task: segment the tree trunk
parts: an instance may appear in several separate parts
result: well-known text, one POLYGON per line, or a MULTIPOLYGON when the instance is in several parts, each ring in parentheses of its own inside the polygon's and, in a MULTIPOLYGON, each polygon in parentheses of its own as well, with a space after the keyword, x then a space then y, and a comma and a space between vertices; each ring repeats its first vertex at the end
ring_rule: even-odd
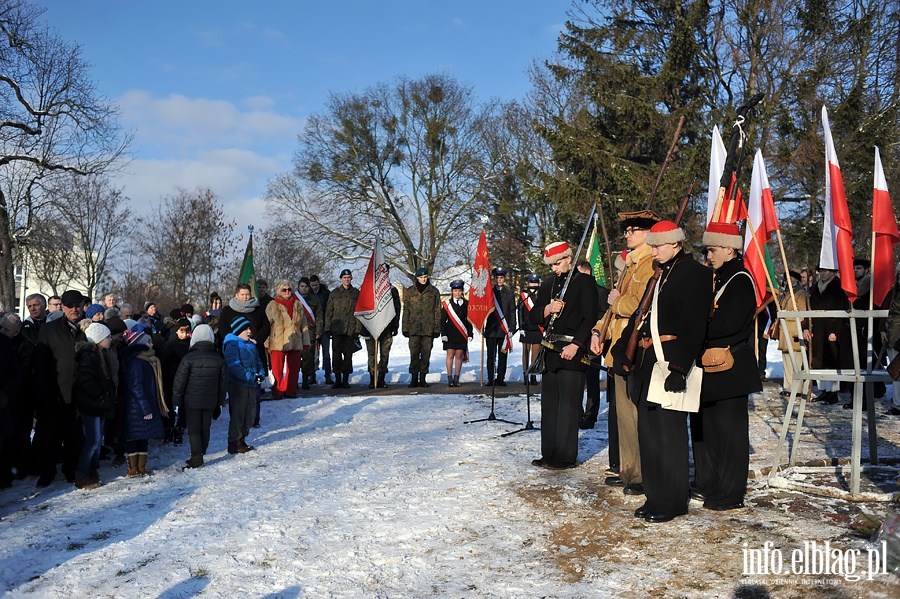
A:
POLYGON ((12 249, 13 245, 6 199, 5 195, 0 190, 0 300, 5 310, 15 310, 17 306, 15 300, 16 296, 13 253, 12 249))

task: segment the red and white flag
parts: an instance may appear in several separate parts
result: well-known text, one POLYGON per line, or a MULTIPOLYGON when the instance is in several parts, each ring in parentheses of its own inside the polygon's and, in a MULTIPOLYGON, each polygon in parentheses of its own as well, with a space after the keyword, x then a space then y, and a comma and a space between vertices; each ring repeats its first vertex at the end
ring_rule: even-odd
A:
POLYGON ((771 234, 779 228, 773 199, 761 150, 757 150, 754 160, 751 180, 748 210, 748 227, 746 228, 743 249, 745 266, 750 273, 755 285, 757 310, 766 303, 769 276, 775 282, 772 262, 765 245, 771 240, 771 234))
POLYGON ((391 293, 391 285, 387 266, 384 260, 381 245, 380 238, 376 238, 375 247, 362 283, 354 314, 367 329, 374 339, 377 339, 394 318, 396 314, 391 293))
POLYGON ((479 238, 473 270, 473 274, 470 288, 468 312, 468 319, 479 332, 483 332, 484 325, 488 316, 494 309, 494 298, 491 280, 486 236, 483 229, 479 238))
POLYGON ((881 161, 879 149, 876 145, 875 150, 873 213, 873 223, 874 243, 872 269, 872 300, 876 306, 882 306, 884 300, 895 280, 896 274, 896 264, 894 258, 894 247, 900 240, 900 234, 891 202, 881 161))
POLYGON ((299 302, 300 302, 305 314, 306 314, 307 318, 314 327, 316 326, 316 322, 314 313, 310 306, 299 292, 295 290, 294 295, 299 302))
MULTIPOLYGON (((727 155, 726 147, 717 126, 714 126, 711 146, 709 176, 708 203, 707 224, 713 222, 718 195, 727 155)), ((737 177, 732 171, 731 178, 731 183, 725 193, 719 216, 715 220, 720 223, 733 223, 746 218, 747 210, 739 187, 734 202, 731 202, 731 193, 737 177), (731 215, 729 219, 729 206, 731 206, 731 215)))
POLYGON ((824 224, 819 267, 840 272, 841 286, 852 303, 858 297, 854 273, 854 255, 852 243, 852 229, 842 176, 832 137, 828 119, 827 108, 822 106, 822 119, 824 128, 826 149, 826 162, 824 224))

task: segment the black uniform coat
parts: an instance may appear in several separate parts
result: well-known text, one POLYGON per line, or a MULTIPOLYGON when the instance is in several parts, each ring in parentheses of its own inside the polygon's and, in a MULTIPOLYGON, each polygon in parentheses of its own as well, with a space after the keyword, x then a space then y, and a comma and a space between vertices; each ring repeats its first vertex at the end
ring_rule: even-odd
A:
MULTIPOLYGON (((810 345, 811 355, 811 369, 835 369, 843 367, 852 367, 852 344, 851 346, 849 319, 843 318, 812 318, 811 330, 813 335, 810 345), (833 332, 837 338, 836 342, 828 342, 828 337, 833 332)), ((810 310, 849 310, 850 304, 837 276, 833 276, 822 291, 817 282, 811 286, 809 296, 810 310)))
POLYGON ((461 297, 462 304, 458 305, 454 299, 450 298, 447 302, 463 324, 466 331, 466 335, 461 334, 454 321, 448 313, 442 302, 441 315, 441 337, 445 339, 443 343, 443 349, 467 349, 468 339, 473 336, 473 330, 471 322, 468 319, 468 301, 461 297))
MULTIPOLYGON (((596 322, 598 299, 597 286, 593 278, 575 270, 564 298, 565 306, 554 322, 551 334, 556 335, 573 336, 573 342, 586 352, 589 352, 591 330, 596 322)), ((534 324, 540 324, 547 330, 552 314, 543 319, 544 308, 555 298, 559 298, 568 273, 550 277, 541 284, 534 307, 529 314, 530 321, 534 324)), ((558 352, 549 351, 544 354, 547 371, 572 370, 584 371, 587 367, 578 359, 564 360, 558 352)), ((569 342, 558 342, 557 347, 564 347, 569 342)))
POLYGON ((524 298, 530 297, 533 307, 537 300, 536 287, 534 292, 529 288, 527 288, 519 294, 517 306, 519 327, 522 332, 519 339, 521 343, 537 344, 541 342, 543 335, 539 324, 531 321, 530 314, 524 298))
POLYGON ((707 347, 716 348, 730 347, 734 360, 734 366, 726 371, 714 373, 704 372, 700 402, 711 402, 721 399, 748 395, 762 390, 753 343, 755 310, 756 306, 755 293, 751 277, 744 267, 742 258, 735 258, 725 263, 714 275, 715 293, 725 286, 723 293, 715 303, 707 329, 707 347))
MULTIPOLYGON (((516 316, 516 305, 515 294, 505 286, 501 288, 494 286, 493 291, 495 297, 503 313, 508 330, 510 334, 514 333, 517 329, 516 316)), ((500 320, 496 310, 490 313, 485 321, 484 334, 484 338, 502 338, 506 335, 500 327, 500 320)))
MULTIPOLYGON (((683 250, 661 267, 662 273, 658 285, 659 289, 658 326, 660 335, 676 335, 676 339, 662 343, 670 371, 676 371, 686 375, 692 365, 699 360, 702 353, 713 294, 713 275, 712 271, 698 263, 683 250)), ((642 394, 646 394, 653 366, 657 360, 655 351, 651 345, 647 350, 638 349, 633 373, 629 378, 632 400, 637 403, 642 394)), ((611 349, 616 363, 625 363, 625 349, 635 326, 638 311, 634 312, 617 344, 611 349)), ((649 312, 639 330, 638 339, 651 339, 649 312)))

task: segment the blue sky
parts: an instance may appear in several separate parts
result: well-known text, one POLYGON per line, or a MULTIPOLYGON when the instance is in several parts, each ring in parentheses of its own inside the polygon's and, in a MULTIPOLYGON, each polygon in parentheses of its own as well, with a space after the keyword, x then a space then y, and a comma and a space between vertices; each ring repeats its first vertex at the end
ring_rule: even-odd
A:
POLYGON ((525 71, 533 61, 552 55, 572 0, 460 0, 445 2, 418 0, 218 1, 41 0, 36 3, 47 9, 44 18, 65 40, 79 44, 100 92, 121 106, 123 127, 135 132, 131 163, 117 181, 139 212, 180 188, 210 187, 221 199, 241 230, 248 224, 264 227, 260 213, 267 179, 289 169, 305 117, 322 112, 329 92, 359 91, 397 76, 417 77, 432 72, 446 73, 472 86, 478 98, 520 99, 531 88, 525 71))

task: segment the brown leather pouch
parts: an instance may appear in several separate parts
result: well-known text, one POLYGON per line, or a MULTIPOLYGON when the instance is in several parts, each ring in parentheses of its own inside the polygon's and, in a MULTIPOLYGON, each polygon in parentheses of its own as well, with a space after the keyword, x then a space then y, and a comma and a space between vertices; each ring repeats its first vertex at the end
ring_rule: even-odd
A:
POLYGON ((729 347, 721 348, 708 348, 703 354, 701 358, 701 362, 704 372, 710 373, 714 373, 726 371, 732 368, 734 364, 734 359, 729 347))
POLYGON ((900 379, 900 357, 897 357, 888 364, 887 370, 892 379, 896 381, 900 379))

